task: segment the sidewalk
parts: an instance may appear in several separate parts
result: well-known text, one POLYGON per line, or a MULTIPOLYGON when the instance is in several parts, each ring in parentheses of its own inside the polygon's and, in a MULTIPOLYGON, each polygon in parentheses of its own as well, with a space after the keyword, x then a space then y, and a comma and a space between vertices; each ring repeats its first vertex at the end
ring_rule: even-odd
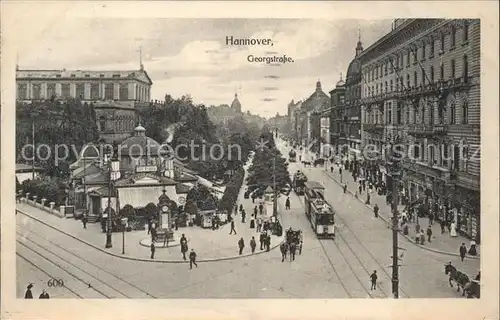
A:
MULTIPOLYGON (((427 242, 427 235, 425 245, 415 244, 415 223, 408 222, 409 230, 408 238, 416 245, 422 248, 439 253, 451 255, 459 256, 459 247, 464 242, 469 249, 470 240, 462 236, 450 237, 447 228, 445 233, 441 234, 439 223, 436 222, 431 226, 433 233, 431 238, 432 242, 427 242)), ((327 168, 323 168, 331 179, 342 185, 347 184, 348 191, 352 194, 359 192, 357 183, 353 179, 351 172, 343 170, 342 175, 342 183, 340 183, 341 178, 337 166, 334 164, 334 173, 329 172, 331 164, 329 164, 327 168)), ((391 223, 390 217, 392 216, 390 205, 387 204, 385 196, 379 195, 374 191, 370 195, 370 205, 365 205, 372 210, 376 203, 379 207, 379 217, 388 223, 391 223)), ((428 224, 428 218, 419 218, 419 223, 424 232, 427 228, 428 224)), ((364 190, 360 196, 358 193, 358 200, 365 204, 368 189, 367 187, 365 192, 364 190)), ((471 256, 467 255, 466 258, 473 259, 480 259, 480 245, 476 246, 478 252, 478 256, 471 256)), ((406 206, 402 205, 398 205, 398 211, 400 211, 406 206)))

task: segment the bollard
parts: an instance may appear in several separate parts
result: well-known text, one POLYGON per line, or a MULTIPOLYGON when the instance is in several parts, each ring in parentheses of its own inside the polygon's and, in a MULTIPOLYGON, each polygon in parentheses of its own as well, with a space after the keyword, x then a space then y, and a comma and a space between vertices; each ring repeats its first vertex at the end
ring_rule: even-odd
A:
POLYGON ((46 204, 47 199, 43 198, 41 200, 41 205, 43 209, 45 206, 45 202, 46 204))
POLYGON ((33 206, 36 207, 37 205, 37 201, 36 203, 38 196, 34 195, 36 196, 33 196, 33 206))
POLYGON ((49 205, 51 212, 54 210, 55 202, 50 202, 49 205))

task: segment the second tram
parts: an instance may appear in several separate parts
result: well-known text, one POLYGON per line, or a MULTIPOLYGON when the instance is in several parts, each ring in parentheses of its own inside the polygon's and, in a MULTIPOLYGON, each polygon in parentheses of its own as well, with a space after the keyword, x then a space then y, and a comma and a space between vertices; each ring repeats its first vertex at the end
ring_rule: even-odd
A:
POLYGON ((332 207, 328 204, 324 198, 324 186, 315 181, 307 181, 305 184, 304 196, 305 204, 305 213, 317 237, 330 238, 335 238, 335 213, 332 207))

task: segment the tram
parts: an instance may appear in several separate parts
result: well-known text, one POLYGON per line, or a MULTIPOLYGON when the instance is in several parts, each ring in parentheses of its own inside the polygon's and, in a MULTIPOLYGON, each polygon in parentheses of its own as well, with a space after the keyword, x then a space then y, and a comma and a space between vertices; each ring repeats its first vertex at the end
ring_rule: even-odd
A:
POLYGON ((293 177, 292 184, 293 189, 297 195, 304 195, 305 182, 307 182, 307 178, 304 173, 302 173, 299 169, 294 175, 293 177))
POLYGON ((335 226, 334 219, 335 213, 332 207, 328 204, 324 198, 324 194, 325 188, 319 183, 315 181, 307 181, 305 184, 304 196, 305 204, 305 212, 307 217, 311 224, 313 230, 318 238, 335 238, 335 226))
POLYGON ((296 162, 296 156, 297 156, 295 151, 292 149, 289 153, 289 162, 296 162))

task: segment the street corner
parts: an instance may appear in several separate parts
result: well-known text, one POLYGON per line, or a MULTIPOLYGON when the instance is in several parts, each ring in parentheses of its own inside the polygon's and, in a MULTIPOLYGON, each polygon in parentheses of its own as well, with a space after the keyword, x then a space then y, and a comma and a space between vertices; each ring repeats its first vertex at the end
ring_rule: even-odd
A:
MULTIPOLYGON (((173 239, 171 239, 165 242, 154 242, 154 244, 155 248, 159 249, 177 247, 175 246, 180 246, 180 237, 179 235, 174 233, 173 239)), ((146 247, 150 247, 152 242, 150 237, 140 240, 139 243, 140 245, 146 247)))

